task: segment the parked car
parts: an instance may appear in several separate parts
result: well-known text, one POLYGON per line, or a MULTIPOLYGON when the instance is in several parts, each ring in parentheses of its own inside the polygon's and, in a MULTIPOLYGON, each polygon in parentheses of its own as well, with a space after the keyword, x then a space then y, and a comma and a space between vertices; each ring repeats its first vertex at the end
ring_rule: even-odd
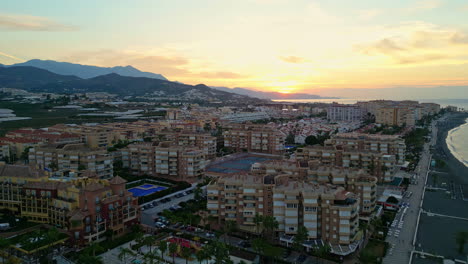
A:
POLYGON ((297 262, 302 263, 307 259, 307 256, 302 254, 300 255, 299 256, 296 260, 297 262))

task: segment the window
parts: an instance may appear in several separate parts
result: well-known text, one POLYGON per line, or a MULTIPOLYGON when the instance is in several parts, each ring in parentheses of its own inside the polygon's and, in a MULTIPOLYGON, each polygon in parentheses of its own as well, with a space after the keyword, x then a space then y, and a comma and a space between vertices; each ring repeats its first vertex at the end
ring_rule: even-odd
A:
POLYGON ((310 207, 306 206, 305 209, 305 211, 310 212, 317 212, 317 207, 310 207))
POLYGON ((298 208, 298 206, 299 205, 295 204, 288 203, 287 206, 287 208, 298 208))

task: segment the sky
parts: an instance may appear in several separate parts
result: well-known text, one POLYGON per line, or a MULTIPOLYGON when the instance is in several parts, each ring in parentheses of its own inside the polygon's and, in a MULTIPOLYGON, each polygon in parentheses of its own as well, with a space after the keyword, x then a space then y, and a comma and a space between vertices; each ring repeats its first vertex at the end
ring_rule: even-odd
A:
POLYGON ((246 87, 264 91, 318 93, 332 89, 407 87, 468 86, 468 0, 398 0, 386 1, 364 0, 140 0, 86 0, 74 1, 52 0, 0 0, 0 64, 11 64, 33 59, 46 59, 101 66, 131 65, 141 70, 163 74, 169 80, 193 84, 203 83, 211 86, 246 87))

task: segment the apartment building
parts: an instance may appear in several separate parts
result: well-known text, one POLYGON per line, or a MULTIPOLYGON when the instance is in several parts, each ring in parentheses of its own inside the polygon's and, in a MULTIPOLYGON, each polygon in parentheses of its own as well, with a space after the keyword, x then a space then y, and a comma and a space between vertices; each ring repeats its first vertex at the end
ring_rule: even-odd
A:
POLYGON ((392 181, 394 175, 396 171, 396 162, 395 155, 389 155, 380 153, 376 151, 347 149, 341 146, 308 146, 303 148, 299 148, 295 153, 297 161, 319 161, 322 165, 327 166, 365 169, 370 174, 377 177, 379 183, 392 181))
POLYGON ((377 183, 377 178, 371 175, 362 169, 351 168, 333 167, 321 166, 319 162, 313 161, 307 164, 307 177, 308 181, 321 184, 332 184, 335 186, 341 186, 346 190, 354 193, 358 197, 360 202, 359 213, 362 215, 369 215, 374 211, 377 197, 376 193, 377 183))
POLYGON ((207 133, 193 133, 185 132, 165 131, 161 131, 156 134, 157 137, 172 142, 176 145, 183 147, 196 147, 204 151, 206 159, 212 159, 216 157, 216 150, 217 138, 212 136, 207 133))
POLYGON ((200 177, 202 178, 206 163, 204 151, 194 147, 193 148, 185 147, 175 146, 168 142, 159 143, 155 150, 155 162, 156 166, 155 170, 156 174, 165 177, 171 178, 175 180, 179 180, 194 181, 200 177))
POLYGON ((246 231, 257 232, 254 218, 256 214, 274 216, 279 223, 278 233, 290 235, 296 234, 299 225, 303 225, 308 229, 308 239, 322 239, 333 244, 339 244, 348 245, 356 240, 359 205, 359 200, 353 193, 346 191, 341 187, 313 184, 295 180, 289 175, 270 175, 262 176, 249 174, 221 177, 207 186, 207 207, 211 215, 217 216, 220 222, 227 221, 236 221, 240 228, 246 231))
POLYGON ((91 148, 109 147, 115 142, 121 139, 119 133, 108 128, 101 127, 97 124, 79 125, 73 125, 59 124, 48 128, 49 131, 64 132, 68 132, 74 134, 80 135, 81 139, 81 142, 85 143, 91 148))
POLYGON ((247 152, 256 152, 272 154, 281 154, 284 149, 284 145, 285 135, 273 126, 265 125, 241 124, 231 124, 226 127, 228 130, 223 132, 224 142, 224 146, 232 149, 238 152, 246 151, 247 152))
POLYGON ((121 150, 123 166, 129 168, 132 174, 137 175, 143 175, 158 176, 171 178, 175 180, 184 180, 193 181, 202 176, 205 168, 205 152, 199 148, 193 147, 183 147, 167 142, 156 143, 150 142, 132 143, 126 148, 121 150))
POLYGON ((297 234, 297 229, 299 225, 303 225, 308 231, 308 239, 313 240, 320 239, 336 245, 348 245, 357 239, 358 227, 358 221, 359 201, 354 194, 341 187, 326 185, 316 185, 308 183, 287 181, 283 183, 275 186, 273 192, 273 200, 274 210, 273 214, 279 223, 279 230, 283 230, 285 235, 293 235, 297 234))
POLYGON ((106 231, 110 230, 117 236, 127 231, 134 225, 139 224, 139 216, 138 201, 125 188, 126 181, 119 177, 115 177, 111 180, 99 180, 95 179, 77 180, 67 182, 49 181, 42 170, 27 166, 0 165, 0 187, 2 198, 0 205, 2 209, 8 209, 14 214, 20 217, 27 217, 31 222, 45 223, 53 225, 65 230, 70 234, 71 242, 77 245, 83 245, 103 238, 106 231))
POLYGON ((379 124, 387 125, 394 126, 392 125, 399 126, 415 126, 416 121, 420 119, 418 113, 417 108, 411 107, 391 106, 393 107, 384 107, 380 108, 376 111, 375 118, 375 122, 379 124))
POLYGON ((105 149, 93 149, 88 147, 84 144, 70 144, 66 145, 50 145, 31 148, 29 151, 29 162, 32 164, 36 164, 42 168, 52 171, 54 176, 63 177, 80 177, 85 175, 102 179, 109 179, 113 177, 113 159, 107 152, 105 149))
POLYGON ((336 103, 332 103, 327 109, 327 119, 334 122, 339 121, 362 121, 364 118, 366 113, 364 109, 363 109, 357 105, 345 105, 336 103))
POLYGON ((80 135, 71 133, 64 132, 50 131, 42 129, 24 128, 25 129, 20 129, 8 132, 4 137, 11 138, 24 138, 37 140, 43 143, 48 144, 66 144, 81 143, 82 139, 80 135))
POLYGON ((25 138, 19 138, 4 137, 0 138, 0 144, 9 146, 9 153, 11 158, 19 158, 24 151, 29 148, 42 145, 43 144, 40 140, 25 138))
POLYGON ((342 146, 347 149, 363 151, 376 151, 382 154, 387 154, 394 155, 398 164, 403 164, 405 160, 405 156, 406 146, 404 140, 400 136, 396 135, 379 135, 356 133, 341 133, 333 135, 330 139, 325 141, 325 146, 342 146))

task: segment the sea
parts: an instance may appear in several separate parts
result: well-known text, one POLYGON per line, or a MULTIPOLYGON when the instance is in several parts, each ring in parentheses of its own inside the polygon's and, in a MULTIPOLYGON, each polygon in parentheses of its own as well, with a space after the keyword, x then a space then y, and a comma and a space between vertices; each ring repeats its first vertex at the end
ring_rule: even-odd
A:
MULTIPOLYGON (((359 101, 364 101, 377 100, 373 98, 368 99, 364 99, 342 98, 339 99, 299 99, 277 100, 272 101, 279 102, 304 103, 329 103, 336 102, 342 104, 354 104, 359 101)), ((426 103, 430 102, 439 104, 443 107, 449 106, 456 106, 464 109, 468 112, 468 98, 466 99, 413 99, 420 102, 426 103)))
MULTIPOLYGON (((449 131, 446 140, 447 145, 453 155, 461 162, 468 167, 468 120, 467 118, 466 123, 449 131)), ((330 103, 335 102, 343 104, 353 104, 359 101, 363 101, 376 100, 374 99, 351 99, 348 98, 344 99, 315 99, 281 100, 273 100, 276 101, 286 102, 305 103, 330 103)), ((419 102, 430 102, 437 103, 441 105, 441 107, 452 106, 456 106, 461 109, 468 111, 468 99, 420 99, 419 102)))

